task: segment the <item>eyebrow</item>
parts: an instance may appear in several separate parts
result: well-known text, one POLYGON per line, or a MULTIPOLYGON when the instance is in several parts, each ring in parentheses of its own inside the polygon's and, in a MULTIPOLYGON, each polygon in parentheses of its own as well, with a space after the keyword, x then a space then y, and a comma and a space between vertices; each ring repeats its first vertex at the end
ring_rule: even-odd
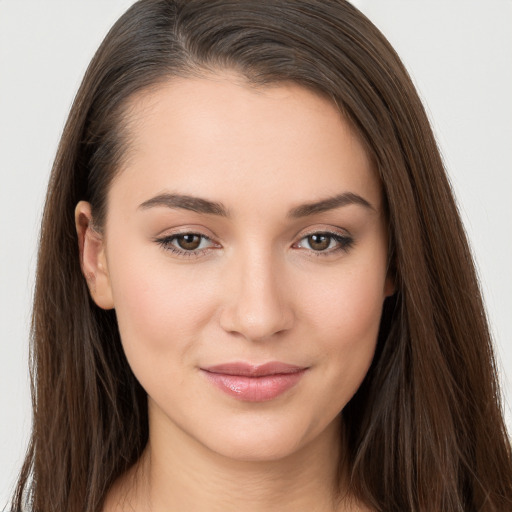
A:
POLYGON ((142 203, 138 208, 145 210, 153 207, 162 206, 174 209, 183 209, 200 213, 228 217, 229 215, 225 206, 221 203, 211 201, 193 196, 177 194, 164 193, 156 196, 142 203))
MULTIPOLYGON (((161 206, 173 209, 183 209, 203 214, 207 214, 225 217, 229 217, 229 211, 222 203, 212 201, 194 196, 169 193, 162 193, 142 203, 138 208, 144 210, 161 206)), ((345 192, 332 197, 317 201, 300 205, 291 209, 286 216, 289 218, 301 218, 349 205, 358 205, 370 210, 377 211, 366 199, 357 194, 349 192, 345 192)))
POLYGON ((290 211, 287 216, 291 218, 300 218, 320 213, 345 206, 352 205, 358 205, 376 212, 376 209, 365 199, 361 196, 357 194, 349 192, 345 192, 326 199, 297 206, 290 211))

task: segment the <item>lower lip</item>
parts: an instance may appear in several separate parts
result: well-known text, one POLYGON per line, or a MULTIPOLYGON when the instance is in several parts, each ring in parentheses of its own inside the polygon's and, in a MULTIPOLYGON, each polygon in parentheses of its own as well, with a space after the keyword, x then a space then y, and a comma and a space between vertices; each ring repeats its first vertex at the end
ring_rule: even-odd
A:
POLYGON ((305 373, 306 369, 295 372, 284 374, 278 374, 254 377, 233 375, 203 371, 208 380, 225 393, 242 401, 253 402, 259 402, 268 401, 276 398, 284 393, 296 385, 305 373))

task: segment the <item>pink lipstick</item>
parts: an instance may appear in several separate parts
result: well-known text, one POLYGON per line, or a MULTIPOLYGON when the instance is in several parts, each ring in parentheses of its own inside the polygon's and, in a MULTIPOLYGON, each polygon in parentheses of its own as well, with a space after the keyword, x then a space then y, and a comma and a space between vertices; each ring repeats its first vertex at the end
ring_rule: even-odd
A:
POLYGON ((297 384, 308 368, 277 362, 271 362, 260 365, 253 365, 241 362, 232 362, 201 369, 210 382, 227 394, 243 401, 254 402, 261 402, 271 400, 279 396, 297 384))

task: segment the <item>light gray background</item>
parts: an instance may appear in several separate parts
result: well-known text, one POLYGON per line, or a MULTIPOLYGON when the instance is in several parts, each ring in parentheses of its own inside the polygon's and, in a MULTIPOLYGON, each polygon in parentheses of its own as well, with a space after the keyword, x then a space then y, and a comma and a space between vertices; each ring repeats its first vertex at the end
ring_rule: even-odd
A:
MULTIPOLYGON (((512 0, 354 0, 355 4, 366 13, 387 36, 405 62, 426 104, 446 162, 478 264, 483 289, 497 347, 504 391, 509 403, 512 398, 512 330, 510 320, 512 309, 512 79, 512 0)), ((38 229, 47 179, 59 137, 72 100, 90 58, 111 25, 134 0, 0 0, 0 326, 0 509, 6 502, 23 457, 31 422, 27 361, 27 343, 38 229)), ((506 405, 507 424, 512 433, 512 411, 506 405)))

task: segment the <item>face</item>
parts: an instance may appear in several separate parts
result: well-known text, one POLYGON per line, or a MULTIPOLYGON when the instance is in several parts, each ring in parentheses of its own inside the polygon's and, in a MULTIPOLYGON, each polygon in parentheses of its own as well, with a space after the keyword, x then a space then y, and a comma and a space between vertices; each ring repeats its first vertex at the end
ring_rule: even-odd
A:
MULTIPOLYGON (((374 353, 383 302, 393 286, 387 277, 387 236, 380 186, 364 149, 332 103, 296 85, 279 85, 257 89, 231 77, 217 77, 175 80, 134 100, 129 125, 130 149, 126 164, 115 178, 108 195, 108 211, 102 239, 87 230, 83 250, 84 271, 92 276, 91 294, 102 308, 115 307, 124 350, 134 373, 148 394, 150 423, 225 456, 247 460, 283 458, 339 426, 339 413, 357 390, 368 369, 374 353)), ((84 204, 77 209, 77 217, 88 217, 84 204)))

